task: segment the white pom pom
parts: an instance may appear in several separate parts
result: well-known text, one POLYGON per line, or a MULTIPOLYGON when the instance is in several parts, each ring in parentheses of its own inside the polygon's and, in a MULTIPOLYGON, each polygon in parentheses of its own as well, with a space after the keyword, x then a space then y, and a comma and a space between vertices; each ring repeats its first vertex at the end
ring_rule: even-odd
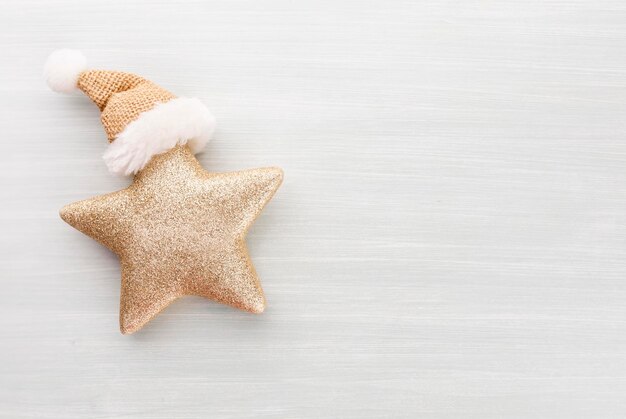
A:
POLYGON ((77 90, 77 84, 80 73, 86 69, 86 58, 80 51, 68 49, 60 49, 52 53, 48 58, 44 67, 44 76, 49 87, 54 91, 64 93, 70 93, 77 90))

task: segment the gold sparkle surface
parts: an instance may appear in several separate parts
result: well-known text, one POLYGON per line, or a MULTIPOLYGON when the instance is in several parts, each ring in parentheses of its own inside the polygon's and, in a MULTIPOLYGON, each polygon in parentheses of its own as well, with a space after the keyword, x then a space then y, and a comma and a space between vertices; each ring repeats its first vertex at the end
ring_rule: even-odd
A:
POLYGON ((248 229, 282 182, 282 170, 277 168, 262 168, 230 173, 210 173, 204 170, 187 146, 179 146, 166 153, 153 157, 146 167, 136 175, 132 184, 126 189, 67 205, 60 212, 62 219, 75 228, 101 243, 119 256, 121 265, 120 329, 123 334, 133 333, 141 328, 174 300, 185 295, 198 295, 254 313, 262 313, 265 307, 265 298, 259 281, 246 249, 244 238, 248 229))

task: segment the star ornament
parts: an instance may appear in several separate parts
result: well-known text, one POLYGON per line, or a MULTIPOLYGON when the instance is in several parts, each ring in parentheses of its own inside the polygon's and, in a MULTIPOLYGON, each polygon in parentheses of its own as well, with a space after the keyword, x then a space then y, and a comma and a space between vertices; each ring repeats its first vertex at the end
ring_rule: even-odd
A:
POLYGON ((178 297, 189 295, 201 296, 253 313, 262 313, 265 307, 265 299, 261 286, 247 252, 244 240, 246 232, 282 182, 283 174, 279 168, 262 168, 230 173, 210 173, 204 170, 187 146, 178 146, 166 153, 153 157, 146 167, 135 176, 132 184, 126 189, 67 205, 60 212, 62 219, 75 228, 101 243, 120 257, 121 267, 120 329, 123 334, 133 333, 141 328, 178 297))
POLYGON ((230 173, 209 173, 203 169, 194 155, 202 150, 214 132, 215 119, 206 106, 196 98, 179 97, 143 77, 127 72, 87 69, 85 57, 78 51, 63 49, 51 53, 44 67, 44 75, 50 88, 56 92, 71 93, 80 90, 97 105, 101 113, 101 120, 110 143, 104 155, 104 161, 112 173, 134 176, 132 184, 124 190, 67 205, 59 211, 62 219, 75 228, 96 240, 118 255, 121 265, 120 329, 124 335, 137 331, 177 298, 187 295, 201 296, 253 313, 262 313, 265 308, 265 298, 244 242, 246 232, 282 182, 283 174, 279 168, 263 168, 230 173))

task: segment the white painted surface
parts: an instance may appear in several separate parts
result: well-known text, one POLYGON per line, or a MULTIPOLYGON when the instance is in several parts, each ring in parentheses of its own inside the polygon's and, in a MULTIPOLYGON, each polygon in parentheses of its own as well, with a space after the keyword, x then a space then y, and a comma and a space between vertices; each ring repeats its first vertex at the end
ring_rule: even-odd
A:
POLYGON ((500 1, 233 1, 158 2, 14 0, 0 3, 0 124, 2 136, 0 232, 0 417, 5 418, 335 418, 429 417, 442 418, 625 418, 626 408, 626 4, 622 0, 500 1), (40 69, 50 50, 66 46, 83 49, 95 67, 135 71, 182 95, 199 95, 219 117, 219 132, 200 160, 209 170, 222 171, 267 165, 283 166, 287 181, 249 235, 249 246, 266 291, 270 309, 259 318, 197 298, 180 300, 137 335, 118 334, 119 267, 115 256, 63 223, 56 213, 63 204, 122 188, 129 181, 109 176, 100 157, 107 145, 96 108, 84 96, 62 97, 46 90, 40 69))

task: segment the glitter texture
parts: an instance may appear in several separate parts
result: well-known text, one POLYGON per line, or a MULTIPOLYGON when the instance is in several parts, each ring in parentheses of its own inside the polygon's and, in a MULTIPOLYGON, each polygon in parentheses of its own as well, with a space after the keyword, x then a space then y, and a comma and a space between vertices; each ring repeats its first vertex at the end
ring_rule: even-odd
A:
POLYGON ((263 291, 247 252, 244 240, 247 230, 281 184, 283 175, 280 168, 263 168, 230 173, 209 173, 202 168, 187 146, 179 146, 165 153, 154 157, 143 170, 136 175, 132 184, 124 190, 67 205, 61 211, 61 218, 75 228, 98 241, 118 255, 121 263, 120 329, 124 334, 136 332, 174 300, 183 295, 198 295, 254 313, 261 313, 265 306, 263 291))

